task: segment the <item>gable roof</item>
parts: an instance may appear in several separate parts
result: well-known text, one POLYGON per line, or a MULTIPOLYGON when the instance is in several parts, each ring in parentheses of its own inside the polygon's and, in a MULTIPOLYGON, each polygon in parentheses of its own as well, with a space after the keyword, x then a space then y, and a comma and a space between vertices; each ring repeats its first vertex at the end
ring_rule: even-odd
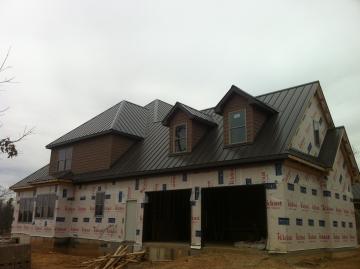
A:
MULTIPOLYGON (((240 145, 235 147, 224 147, 223 126, 223 117, 215 112, 216 108, 211 108, 199 111, 180 103, 177 106, 187 110, 194 117, 199 117, 205 120, 212 121, 216 124, 201 140, 190 154, 173 156, 169 154, 169 141, 168 128, 162 124, 175 108, 160 100, 155 100, 143 107, 132 104, 131 108, 136 109, 131 113, 139 113, 141 119, 146 119, 140 125, 145 126, 142 133, 143 138, 133 145, 130 152, 129 150, 107 170, 71 176, 75 183, 89 182, 105 179, 114 179, 172 172, 187 171, 201 168, 218 167, 246 163, 252 163, 262 161, 271 161, 284 159, 295 153, 290 147, 291 141, 310 101, 320 87, 320 82, 316 81, 254 97, 257 101, 273 109, 276 113, 271 113, 253 143, 240 145)), ((299 157, 324 167, 333 160, 328 160, 325 152, 320 154, 321 158, 312 158, 305 154, 299 157)), ((338 140, 340 128, 331 129, 325 138, 324 145, 330 145, 338 140)), ((134 129, 134 126, 125 126, 129 129, 134 129)), ((127 121, 122 125, 133 124, 127 121)), ((333 149, 326 149, 328 153, 333 149)))
POLYGON ((269 116, 269 118, 264 124, 253 144, 246 144, 235 147, 223 147, 223 117, 215 112, 214 108, 202 110, 201 112, 209 116, 217 123, 217 127, 212 128, 202 139, 193 150, 191 154, 175 156, 169 155, 169 143, 168 128, 164 126, 159 122, 152 122, 148 124, 148 130, 146 138, 138 142, 112 166, 109 170, 101 171, 80 175, 74 175, 73 180, 78 183, 105 179, 141 176, 168 172, 192 170, 197 168, 214 167, 220 167, 226 165, 272 160, 278 160, 286 158, 289 153, 289 145, 294 131, 300 122, 308 103, 315 93, 320 84, 317 81, 274 92, 256 97, 259 101, 264 103, 268 106, 274 107, 278 112, 269 116))
POLYGON ((52 142, 45 147, 48 148, 52 148, 67 144, 87 138, 109 133, 114 133, 137 139, 142 139, 145 137, 148 109, 126 101, 122 101, 98 115, 76 128, 52 142))
POLYGON ((230 89, 215 107, 215 112, 222 115, 222 111, 225 104, 231 97, 234 93, 235 94, 245 97, 249 102, 249 104, 254 105, 267 112, 272 114, 278 112, 272 106, 266 103, 265 103, 242 90, 233 84, 230 89))
POLYGON ((169 126, 171 118, 173 117, 177 110, 180 110, 184 112, 192 119, 197 120, 203 123, 212 126, 218 125, 217 124, 211 116, 203 112, 197 110, 193 108, 179 102, 176 102, 176 103, 172 108, 167 114, 162 121, 163 126, 169 126))

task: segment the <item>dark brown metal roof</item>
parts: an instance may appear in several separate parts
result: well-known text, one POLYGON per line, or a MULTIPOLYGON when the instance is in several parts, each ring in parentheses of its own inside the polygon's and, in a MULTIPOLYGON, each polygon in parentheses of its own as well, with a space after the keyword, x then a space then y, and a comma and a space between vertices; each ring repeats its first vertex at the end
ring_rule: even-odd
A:
MULTIPOLYGON (((204 119, 213 121, 216 125, 200 141, 190 154, 174 155, 169 155, 169 141, 168 128, 161 123, 174 107, 160 100, 155 100, 144 107, 138 106, 127 102, 123 104, 127 109, 119 107, 120 103, 111 108, 88 122, 88 126, 95 126, 92 128, 78 127, 65 136, 59 141, 51 143, 52 146, 74 139, 75 134, 94 133, 108 129, 112 126, 143 138, 135 143, 110 169, 86 174, 74 175, 72 180, 76 183, 95 181, 103 179, 112 179, 188 170, 263 161, 283 159, 294 152, 289 147, 296 130, 300 123, 308 103, 315 94, 320 85, 318 81, 313 82, 258 96, 255 103, 260 104, 276 113, 269 113, 269 117, 259 132, 253 143, 241 145, 236 147, 224 147, 223 131, 223 117, 215 112, 215 107, 199 111, 181 104, 181 108, 188 109, 190 113, 204 119), (105 119, 106 123, 100 123, 101 119, 105 119), (80 132, 80 130, 87 130, 90 132, 80 132)), ((337 132, 330 131, 323 145, 330 145, 336 138, 337 132)), ((309 160, 318 164, 319 160, 309 160)))
POLYGON ((352 185, 352 189, 353 197, 354 200, 357 200, 357 202, 360 202, 360 183, 356 183, 352 185))
POLYGON ((27 187, 29 186, 29 182, 35 181, 40 179, 49 177, 49 164, 48 164, 36 171, 30 175, 26 177, 12 186, 11 185, 11 189, 15 189, 20 188, 27 187))
POLYGON ((183 111, 184 112, 192 119, 197 120, 203 123, 212 126, 218 125, 217 124, 211 116, 205 113, 188 106, 179 102, 177 102, 167 114, 162 121, 163 125, 165 126, 169 126, 169 123, 171 119, 178 109, 183 111))
POLYGON ((148 109, 126 101, 122 101, 102 113, 98 115, 76 128, 52 142, 45 147, 52 148, 67 144, 87 138, 108 133, 115 133, 137 139, 142 139, 145 137, 147 117, 148 117, 148 109))
POLYGON ((216 106, 215 108, 215 112, 222 115, 222 111, 225 104, 230 97, 234 94, 236 94, 244 97, 248 100, 249 104, 254 105, 267 112, 272 113, 276 113, 277 111, 270 105, 263 102, 257 98, 256 98, 244 91, 234 85, 232 85, 230 89, 225 95, 219 102, 216 106))
POLYGON ((279 113, 272 114, 261 129, 253 143, 236 147, 224 148, 223 135, 223 117, 215 112, 213 108, 200 111, 209 116, 217 123, 217 127, 211 129, 203 138, 190 154, 175 156, 169 155, 169 143, 168 128, 164 126, 159 122, 153 122, 148 124, 148 130, 146 138, 138 142, 124 155, 109 170, 87 174, 74 176, 74 182, 82 182, 101 179, 143 175, 165 172, 185 170, 207 167, 211 167, 232 164, 245 163, 285 158, 288 152, 290 142, 306 108, 306 106, 315 93, 320 84, 317 82, 310 83, 256 97, 261 102, 275 109, 279 113))

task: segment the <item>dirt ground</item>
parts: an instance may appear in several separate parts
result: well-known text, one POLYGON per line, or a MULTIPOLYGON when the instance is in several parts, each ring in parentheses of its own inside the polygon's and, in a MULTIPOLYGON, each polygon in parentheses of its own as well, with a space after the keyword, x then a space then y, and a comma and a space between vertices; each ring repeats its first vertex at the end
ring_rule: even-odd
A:
MULTIPOLYGON (((344 269, 360 269, 360 248, 354 251, 338 252, 332 255, 324 252, 317 252, 302 254, 270 255, 262 251, 251 249, 241 249, 234 252, 210 253, 205 253, 198 255, 189 257, 181 258, 175 261, 165 262, 147 262, 127 267, 133 269, 143 269, 147 268, 156 269, 218 269, 222 268, 231 269, 255 268, 262 269, 299 269, 303 268, 344 269)), ((32 269, 45 269, 78 268, 82 261, 85 261, 89 258, 82 256, 75 256, 67 254, 63 254, 54 252, 43 252, 35 251, 32 255, 32 269)))

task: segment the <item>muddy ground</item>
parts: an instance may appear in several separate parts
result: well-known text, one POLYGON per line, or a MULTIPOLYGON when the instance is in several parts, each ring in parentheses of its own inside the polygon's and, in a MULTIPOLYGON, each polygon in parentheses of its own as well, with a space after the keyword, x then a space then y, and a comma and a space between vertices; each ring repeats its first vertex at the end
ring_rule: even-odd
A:
MULTIPOLYGON (((143 269, 147 268, 156 269, 218 269, 222 268, 231 269, 253 268, 264 269, 292 269, 299 268, 349 269, 360 269, 360 250, 340 252, 333 254, 322 252, 312 252, 304 254, 270 255, 262 251, 251 249, 238 249, 240 250, 218 253, 205 253, 198 255, 189 257, 181 258, 175 261, 165 262, 144 262, 141 264, 127 267, 133 269, 143 269)), ((78 268, 82 261, 88 260, 88 257, 65 254, 50 251, 34 251, 32 255, 32 269, 49 269, 72 268, 78 268)))

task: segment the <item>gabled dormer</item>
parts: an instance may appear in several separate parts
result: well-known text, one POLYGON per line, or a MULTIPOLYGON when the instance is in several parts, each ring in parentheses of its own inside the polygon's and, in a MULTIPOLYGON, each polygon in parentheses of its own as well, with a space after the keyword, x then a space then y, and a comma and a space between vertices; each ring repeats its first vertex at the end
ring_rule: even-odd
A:
POLYGON ((278 112, 277 111, 264 103, 233 85, 227 93, 215 107, 215 112, 223 116, 223 124, 224 142, 225 146, 234 146, 254 142, 257 134, 261 129, 268 117, 278 112))
POLYGON ((212 117, 202 112, 178 102, 177 102, 165 117, 162 122, 164 126, 169 127, 169 144, 170 154, 183 154, 191 152, 200 140, 206 133, 209 129, 217 125, 216 123, 212 118, 212 117))
POLYGON ((108 169, 134 144, 141 140, 145 137, 147 118, 147 109, 132 103, 126 101, 122 101, 100 114, 64 135, 46 146, 51 152, 49 172, 52 175, 78 174, 108 169))

